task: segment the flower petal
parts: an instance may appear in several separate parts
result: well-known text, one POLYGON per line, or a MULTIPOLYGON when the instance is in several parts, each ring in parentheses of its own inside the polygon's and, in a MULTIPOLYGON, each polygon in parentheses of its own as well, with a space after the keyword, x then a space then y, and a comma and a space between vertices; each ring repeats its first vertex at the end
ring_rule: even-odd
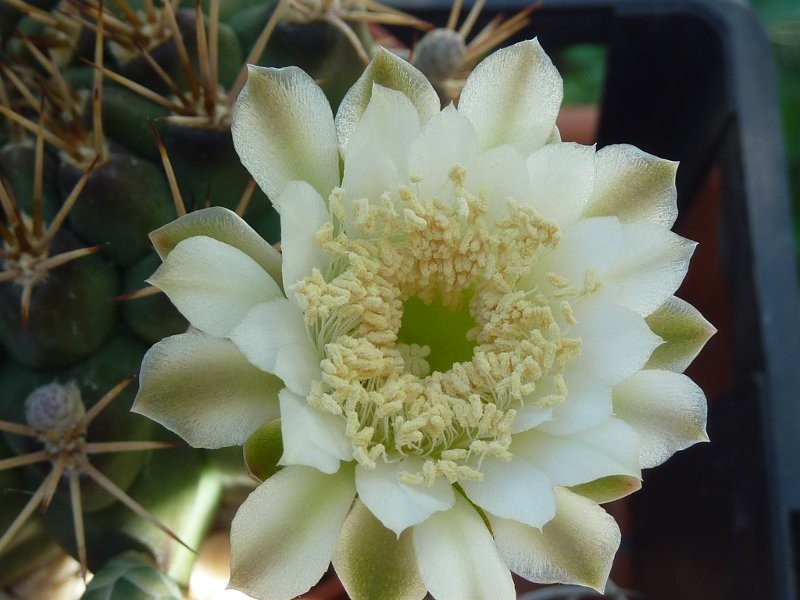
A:
POLYGON ((309 395, 313 381, 320 379, 319 358, 310 341, 303 318, 298 308, 287 299, 278 299, 254 307, 231 333, 229 337, 253 365, 265 371, 281 378, 289 389, 303 396, 309 395))
POLYGON ((495 219, 507 217, 507 200, 512 199, 519 201, 528 195, 528 181, 525 169, 525 160, 518 150, 509 145, 502 145, 482 152, 472 164, 468 166, 465 181, 465 186, 473 195, 481 193, 485 195, 489 204, 488 209, 490 219, 495 219))
POLYGON ((649 315, 671 297, 682 281, 688 269, 690 259, 697 244, 678 235, 661 226, 648 223, 639 223, 624 226, 621 250, 617 260, 607 275, 608 280, 620 286, 620 304, 629 307, 644 316, 649 315))
POLYGON ((517 435, 512 443, 511 452, 528 460, 548 476, 552 485, 571 486, 593 481, 599 478, 614 475, 640 476, 639 461, 639 437, 634 429, 621 420, 614 418, 609 418, 599 425, 576 434, 559 436, 552 435, 538 430, 533 430, 517 435))
POLYGON ((240 322, 253 306, 283 296, 279 286, 252 258, 237 248, 207 236, 195 236, 182 241, 168 254, 164 262, 147 281, 165 292, 181 313, 197 328, 210 335, 222 337, 226 335, 240 322))
POLYGON ((351 469, 343 469, 333 475, 326 475, 310 467, 294 466, 279 471, 253 491, 238 510, 231 527, 231 576, 230 587, 265 600, 285 600, 304 593, 319 580, 328 568, 341 528, 355 495, 351 469))
POLYGON ((597 177, 593 194, 583 213, 585 217, 613 215, 618 217, 623 223, 640 222, 649 222, 671 228, 677 216, 677 192, 675 180, 678 163, 653 156, 631 145, 609 145, 598 151, 596 157, 597 177))
POLYGON ((591 306, 581 311, 575 310, 576 324, 570 332, 570 337, 578 337, 582 339, 580 355, 570 363, 570 369, 587 372, 595 375, 610 385, 614 385, 626 379, 643 367, 654 350, 663 340, 650 330, 642 316, 625 307, 613 305, 591 306))
POLYGON ((557 509, 555 518, 545 525, 541 532, 531 527, 513 521, 489 517, 498 549, 503 559, 512 571, 529 580, 544 583, 561 583, 585 585, 602 592, 606 584, 614 556, 621 540, 619 529, 614 519, 592 501, 564 489, 556 488, 557 509))
POLYGON ((235 213, 227 208, 215 206, 190 212, 150 233, 149 237, 160 257, 164 260, 177 244, 188 238, 198 236, 207 236, 239 249, 255 261, 277 282, 281 283, 281 255, 240 217, 235 213))
POLYGON ((280 219, 281 227, 281 240, 283 255, 283 278, 284 288, 288 290, 291 286, 310 274, 314 268, 318 268, 324 273, 330 260, 315 239, 315 232, 331 219, 326 203, 316 190, 305 182, 294 181, 287 183, 280 198, 283 205, 280 219))
POLYGON ((654 351, 646 366, 649 369, 665 369, 677 372, 683 372, 699 353, 709 339, 716 333, 716 329, 702 316, 698 310, 688 303, 677 297, 672 297, 646 318, 646 322, 653 332, 663 338, 665 342, 654 351))
POLYGON ((416 109, 420 122, 424 122, 440 112, 440 100, 427 78, 417 69, 404 60, 379 46, 377 53, 358 80, 343 98, 336 116, 336 131, 342 152, 348 147, 350 139, 364 114, 373 94, 373 84, 402 92, 416 109))
POLYGON ((333 565, 349 597, 353 600, 418 600, 424 597, 427 590, 418 573, 410 530, 405 532, 399 538, 388 529, 357 499, 344 523, 333 557, 333 565))
POLYGON ((705 430, 707 413, 707 405, 704 393, 693 381, 684 375, 662 370, 643 370, 614 388, 614 412, 637 431, 641 440, 640 459, 642 468, 649 468, 661 464, 676 452, 699 442, 709 441, 705 430))
POLYGON ((415 108, 403 93, 375 84, 372 96, 360 122, 354 130, 345 153, 343 187, 349 199, 366 198, 376 202, 386 190, 397 190, 399 185, 408 183, 408 150, 420 128, 419 117, 415 108))
POLYGON ((484 476, 482 481, 462 480, 460 484, 469 499, 486 511, 498 517, 513 519, 539 529, 555 515, 556 506, 551 483, 546 475, 520 456, 515 456, 509 461, 488 457, 481 463, 481 471, 484 476))
MULTIPOLYGON (((552 420, 542 423, 540 430, 557 435, 571 434, 594 426, 612 415, 612 387, 594 375, 569 368, 564 377, 567 389, 566 401, 552 408, 553 414, 552 420)), ((540 392, 543 396, 557 391, 544 388, 540 392)))
POLYGON ((264 192, 272 199, 278 198, 287 182, 294 180, 307 181, 325 197, 339 182, 338 150, 332 110, 324 94, 311 77, 295 66, 279 69, 248 65, 248 79, 233 108, 231 129, 234 145, 244 165, 264 192))
POLYGON ((592 192, 595 178, 595 148, 574 143, 558 143, 544 146, 530 155, 527 160, 527 169, 530 183, 527 201, 544 217, 553 221, 562 228, 576 221, 581 214, 592 192))
POLYGON ((453 167, 457 165, 465 167, 474 161, 478 151, 476 135, 472 124, 451 105, 432 117, 422 128, 410 147, 408 172, 410 176, 419 180, 415 187, 418 198, 425 199, 436 196, 443 200, 453 200, 453 186, 448 176, 453 167))
POLYGON ((453 504, 454 493, 449 483, 442 478, 437 478, 433 485, 405 483, 400 478, 405 471, 412 474, 422 472, 423 460, 408 457, 396 462, 388 463, 381 460, 376 461, 376 467, 371 469, 360 465, 356 467, 356 485, 359 497, 376 518, 399 536, 405 529, 423 521, 435 512, 449 509, 453 504))
POLYGON ((138 393, 131 410, 155 420, 184 439, 193 447, 216 448, 243 444, 249 435, 264 423, 278 416, 277 394, 282 384, 277 378, 253 367, 230 341, 207 336, 197 331, 165 338, 150 348, 143 359, 138 393))
POLYGON ((496 51, 480 63, 469 76, 461 94, 458 107, 459 112, 467 116, 476 128, 481 149, 487 149, 504 144, 512 144, 525 156, 544 145, 551 136, 563 96, 563 87, 561 77, 537 40, 528 40, 496 51))
POLYGON ((497 551, 491 534, 475 509, 461 495, 456 495, 454 507, 449 510, 436 513, 413 529, 413 542, 420 574, 432 596, 439 600, 472 600, 486 598, 497 600, 513 600, 516 595, 511 575, 497 551))
POLYGON ((283 454, 278 464, 285 466, 292 465, 304 465, 313 467, 324 473, 334 473, 340 468, 340 461, 348 461, 352 459, 352 446, 345 434, 345 421, 343 417, 322 411, 309 405, 305 398, 298 395, 286 388, 279 393, 283 454))

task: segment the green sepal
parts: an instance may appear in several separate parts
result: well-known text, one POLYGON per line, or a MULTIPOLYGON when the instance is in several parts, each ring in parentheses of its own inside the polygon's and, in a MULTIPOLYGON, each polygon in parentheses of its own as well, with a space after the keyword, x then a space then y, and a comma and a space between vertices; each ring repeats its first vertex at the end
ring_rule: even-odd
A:
POLYGON ((641 489, 641 481, 639 478, 623 475, 612 476, 604 477, 591 482, 570 487, 570 491, 574 492, 595 502, 601 504, 619 499, 629 495, 641 489))
POLYGON ((664 343, 655 349, 644 368, 669 370, 679 373, 683 372, 717 330, 694 307, 677 297, 672 297, 646 319, 647 324, 654 333, 664 339, 664 343))
POLYGON ((281 468, 278 463, 283 453, 281 426, 281 419, 275 419, 265 424, 253 433, 246 441, 243 447, 245 465, 249 474, 258 481, 264 481, 274 474, 281 468))

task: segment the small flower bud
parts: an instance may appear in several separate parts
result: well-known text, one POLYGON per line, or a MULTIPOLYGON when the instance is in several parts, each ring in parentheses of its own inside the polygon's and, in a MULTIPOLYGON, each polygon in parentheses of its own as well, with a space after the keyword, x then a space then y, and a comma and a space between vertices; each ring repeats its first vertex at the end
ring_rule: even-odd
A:
POLYGON ((448 29, 439 28, 431 31, 424 35, 416 45, 413 56, 412 63, 433 82, 439 82, 453 77, 465 61, 466 49, 464 42, 457 33, 448 29))
POLYGON ((29 425, 38 431, 49 432, 63 431, 75 425, 85 413, 85 408, 82 401, 80 391, 75 382, 73 381, 66 384, 55 382, 42 386, 34 390, 25 400, 25 407, 26 419, 29 425))

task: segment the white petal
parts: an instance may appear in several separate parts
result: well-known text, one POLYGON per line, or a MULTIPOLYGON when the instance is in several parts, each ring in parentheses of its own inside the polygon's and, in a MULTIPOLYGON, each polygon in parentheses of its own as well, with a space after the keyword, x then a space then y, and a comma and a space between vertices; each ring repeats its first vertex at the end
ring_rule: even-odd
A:
POLYGON ((456 164, 465 167, 474 161, 478 151, 476 135, 471 123, 451 105, 430 119, 422 128, 410 148, 408 174, 421 179, 414 187, 419 198, 424 199, 436 196, 444 200, 450 199, 451 195, 442 195, 445 187, 452 194, 453 186, 447 175, 456 164))
POLYGON ((593 194, 584 212, 584 217, 610 215, 617 216, 623 223, 640 222, 649 222, 671 228, 677 216, 677 194, 675 179, 678 163, 650 155, 631 145, 610 145, 599 150, 596 156, 597 178, 593 194))
POLYGON ((554 517, 556 508, 552 485, 547 476, 530 463, 519 456, 514 456, 509 462, 488 456, 481 464, 481 471, 484 476, 482 481, 463 480, 460 484, 469 499, 486 511, 498 517, 512 519, 539 528, 554 517))
POLYGON ((411 535, 411 531, 404 532, 399 538, 387 528, 357 499, 344 523, 332 561, 335 569, 349 597, 353 600, 419 600, 425 596, 427 590, 418 573, 411 535))
POLYGON ((631 427, 619 419, 609 418, 598 426, 572 435, 557 436, 534 430, 517 435, 512 443, 511 452, 531 462, 548 476, 552 485, 562 485, 567 486, 578 485, 611 475, 627 475, 639 477, 639 436, 631 427))
POLYGON ((238 510, 231 527, 231 587, 264 600, 287 600, 305 592, 319 580, 328 568, 342 525, 355 496, 351 470, 343 469, 334 475, 326 475, 310 467, 294 466, 279 471, 253 491, 238 510))
POLYGON ((641 440, 640 455, 641 467, 647 468, 659 465, 675 453, 698 442, 709 441, 706 432, 707 403, 703 391, 690 379, 682 374, 659 370, 643 370, 614 388, 614 408, 617 415, 636 430, 641 440))
POLYGON ((502 145, 483 152, 467 169, 465 187, 473 194, 483 193, 487 198, 489 205, 488 210, 490 219, 507 218, 507 199, 513 199, 521 202, 528 195, 528 181, 525 169, 525 162, 523 156, 511 145, 502 145))
POLYGON ((345 150, 372 97, 374 84, 402 92, 411 102, 418 114, 420 122, 424 123, 440 111, 440 102, 438 96, 427 78, 417 69, 404 60, 379 46, 377 53, 358 80, 350 89, 342 100, 336 116, 336 128, 341 150, 345 150))
POLYGON ((408 151, 420 128, 419 115, 407 97, 400 92, 375 84, 370 102, 352 135, 345 153, 343 186, 349 199, 367 198, 376 203, 385 191, 396 191, 399 185, 408 183, 408 151))
POLYGON ((524 432, 550 420, 553 418, 553 413, 552 408, 543 408, 536 405, 535 400, 536 396, 533 396, 531 400, 518 410, 513 422, 511 432, 514 434, 524 432))
POLYGON ((581 214, 592 192, 595 177, 594 148, 573 143, 559 143, 544 146, 529 156, 527 160, 527 167, 530 183, 527 201, 544 217, 553 221, 562 228, 576 221, 581 214))
POLYGON ((562 79, 549 58, 536 40, 521 42, 507 48, 497 50, 479 64, 469 76, 460 97, 458 109, 470 119, 477 131, 481 148, 485 149, 504 144, 512 144, 525 156, 544 145, 551 136, 563 95, 562 79))
POLYGON ((281 282, 281 254, 267 242, 240 217, 235 212, 223 207, 215 206, 190 212, 150 233, 149 236, 160 257, 164 260, 177 244, 186 239, 197 236, 207 236, 239 249, 255 261, 277 282, 281 282))
POLYGON ((474 508, 461 495, 456 495, 455 505, 450 510, 436 513, 413 529, 413 540, 420 574, 432 596, 439 600, 513 600, 516 595, 511 575, 497 551, 491 534, 474 508))
POLYGON ((283 453, 279 465, 304 465, 313 467, 324 473, 334 473, 340 468, 340 461, 348 461, 352 459, 352 447, 345 433, 345 422, 344 417, 325 412, 309 405, 306 399, 285 388, 279 393, 282 438, 283 442, 283 453))
MULTIPOLYGON (((557 435, 571 434, 594 426, 612 415, 612 387, 596 376, 569 368, 565 376, 565 381, 567 388, 567 394, 565 402, 553 407, 553 419, 540 425, 540 430, 557 435)), ((541 394, 553 393, 557 390, 542 390, 541 394)))
POLYGON ((319 358, 311 343, 300 311, 293 303, 285 299, 279 299, 253 308, 230 334, 231 339, 254 366, 281 378, 289 389, 303 396, 310 394, 312 382, 321 378, 319 358))
POLYGON ((278 379, 252 366, 230 341, 207 336, 197 331, 165 338, 147 351, 142 363, 138 394, 131 410, 155 420, 184 439, 193 447, 216 448, 243 444, 250 434, 263 424, 278 416, 277 393, 283 385, 278 379))
POLYGON ((233 108, 231 131, 235 147, 244 165, 264 192, 271 198, 277 198, 288 180, 306 180, 325 197, 339 182, 338 150, 332 111, 324 94, 311 77, 296 67, 277 69, 249 65, 247 82, 233 108))
POLYGON ((503 559, 512 571, 531 581, 542 583, 562 583, 588 586, 603 592, 615 554, 621 540, 619 529, 614 519, 592 501, 563 489, 556 488, 557 510, 555 518, 543 527, 542 531, 509 520, 489 518, 495 537, 497 547, 503 559))
POLYGON ((437 478, 433 485, 405 483, 399 480, 404 471, 412 474, 422 472, 423 460, 414 458, 404 458, 403 460, 391 463, 378 460, 374 469, 370 469, 361 465, 356 466, 356 485, 359 497, 364 504, 385 526, 395 532, 398 536, 408 527, 422 522, 435 512, 449 509, 453 505, 454 495, 451 485, 442 478, 437 478))
POLYGON ((181 313, 197 328, 210 335, 221 337, 227 335, 244 317, 253 306, 283 296, 277 283, 249 256, 240 250, 210 237, 196 236, 182 241, 168 254, 165 261, 147 281, 165 292, 181 313))
POLYGON ((705 344, 714 334, 716 330, 694 307, 677 297, 672 297, 654 312, 647 317, 646 321, 653 332, 663 338, 665 342, 654 351, 646 366, 649 369, 666 369, 676 372, 683 372, 698 354, 705 344))
POLYGON ((283 261, 283 278, 284 288, 288 290, 294 284, 310 274, 314 268, 319 268, 323 273, 330 259, 315 240, 315 234, 320 227, 331 220, 326 203, 316 190, 305 182, 289 182, 280 197, 281 211, 280 219, 281 229, 281 241, 283 261))
POLYGON ((660 226, 647 223, 638 223, 624 226, 622 244, 619 256, 607 276, 608 280, 615 283, 621 287, 620 303, 645 316, 649 315, 671 297, 683 280, 688 269, 690 259, 696 246, 695 242, 686 239, 660 226))
POLYGON ((614 385, 626 379, 643 367, 654 350, 664 340, 652 333, 642 316, 627 308, 613 305, 592 306, 575 314, 577 323, 570 332, 570 337, 578 337, 582 339, 580 355, 569 364, 569 368, 594 374, 610 385, 614 385))

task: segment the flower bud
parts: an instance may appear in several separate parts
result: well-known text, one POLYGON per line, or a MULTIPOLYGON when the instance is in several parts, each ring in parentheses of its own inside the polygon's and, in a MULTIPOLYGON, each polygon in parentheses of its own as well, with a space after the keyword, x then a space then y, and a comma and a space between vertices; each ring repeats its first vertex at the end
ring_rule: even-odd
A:
POLYGON ((49 432, 63 431, 73 426, 81 419, 85 412, 79 389, 74 381, 64 384, 55 382, 39 387, 32 392, 25 400, 25 409, 26 419, 29 425, 38 431, 49 432))

